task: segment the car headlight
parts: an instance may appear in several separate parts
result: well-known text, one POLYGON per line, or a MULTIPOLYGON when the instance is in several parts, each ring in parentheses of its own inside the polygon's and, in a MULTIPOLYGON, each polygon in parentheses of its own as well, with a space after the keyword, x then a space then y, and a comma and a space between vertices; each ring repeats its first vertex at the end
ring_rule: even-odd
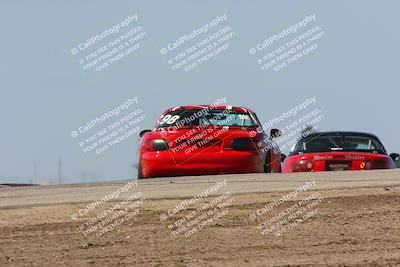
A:
POLYGON ((256 150, 256 148, 254 142, 248 138, 238 138, 233 140, 231 145, 232 149, 240 151, 252 151, 256 150))
POLYGON ((152 139, 147 141, 145 146, 146 150, 151 151, 164 151, 168 150, 168 144, 166 140, 162 139, 152 139))

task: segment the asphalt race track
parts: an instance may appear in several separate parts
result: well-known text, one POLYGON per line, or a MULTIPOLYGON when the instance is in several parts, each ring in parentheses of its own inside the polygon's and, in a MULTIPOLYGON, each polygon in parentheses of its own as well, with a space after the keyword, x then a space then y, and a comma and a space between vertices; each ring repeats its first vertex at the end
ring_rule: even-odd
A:
MULTIPOLYGON (((316 184, 311 190, 341 189, 356 188, 379 187, 391 186, 392 187, 400 186, 400 170, 397 169, 393 170, 385 170, 350 172, 337 172, 286 174, 245 174, 201 176, 156 178, 152 179, 138 181, 137 191, 142 192, 147 199, 164 199, 189 198, 199 193, 213 185, 217 182, 226 179, 227 183, 226 189, 233 194, 260 193, 268 192, 289 191, 293 190, 301 186, 306 182, 315 180, 316 184)), ((0 207, 11 207, 20 206, 77 203, 94 201, 100 199, 106 195, 117 190, 127 184, 128 180, 127 181, 95 183, 91 184, 53 185, 28 187, 8 188, 0 189, 0 207)), ((129 192, 120 194, 120 199, 129 196, 129 192)))

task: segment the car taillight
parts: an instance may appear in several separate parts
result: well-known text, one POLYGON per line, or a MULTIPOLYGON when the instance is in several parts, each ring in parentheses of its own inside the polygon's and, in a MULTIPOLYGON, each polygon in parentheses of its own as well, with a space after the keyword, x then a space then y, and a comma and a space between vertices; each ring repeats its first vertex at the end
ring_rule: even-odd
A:
POLYGON ((292 171, 295 172, 312 172, 314 167, 314 163, 313 161, 305 160, 299 160, 301 161, 294 162, 292 165, 292 171))
POLYGON ((379 169, 386 169, 387 167, 387 162, 383 160, 369 160, 365 162, 365 168, 366 170, 379 169))
POLYGON ((147 141, 145 146, 146 150, 151 151, 163 151, 168 150, 168 144, 166 140, 162 139, 152 139, 147 141))
POLYGON ((241 151, 252 151, 256 150, 256 145, 254 141, 248 138, 236 138, 238 139, 234 139, 231 144, 231 148, 234 150, 241 151))

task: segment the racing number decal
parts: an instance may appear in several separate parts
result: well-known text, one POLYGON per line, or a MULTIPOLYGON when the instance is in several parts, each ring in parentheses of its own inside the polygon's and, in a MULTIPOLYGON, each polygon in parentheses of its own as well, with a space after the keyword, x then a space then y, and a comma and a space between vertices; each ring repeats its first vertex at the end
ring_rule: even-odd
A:
POLYGON ((161 122, 159 123, 162 124, 172 124, 176 122, 180 117, 179 115, 174 115, 174 116, 167 114, 169 115, 167 115, 164 117, 163 117, 161 122))
POLYGON ((168 124, 172 124, 176 122, 180 117, 179 115, 175 115, 173 116, 165 122, 168 124))

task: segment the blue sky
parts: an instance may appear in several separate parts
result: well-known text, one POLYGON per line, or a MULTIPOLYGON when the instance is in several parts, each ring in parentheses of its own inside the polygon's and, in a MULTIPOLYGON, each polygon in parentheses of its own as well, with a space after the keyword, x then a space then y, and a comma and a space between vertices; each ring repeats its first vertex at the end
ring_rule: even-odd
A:
MULTIPOLYGON (((206 104, 226 96, 228 104, 249 107, 257 113, 260 120, 264 122, 287 111, 311 97, 316 97, 316 106, 324 113, 324 118, 317 126, 322 130, 351 130, 372 132, 379 136, 389 152, 400 152, 398 114, 398 70, 400 36, 398 32, 400 4, 396 1, 242 1, 67 1, 6 1, 0 2, 0 22, 2 26, 0 81, 1 98, 0 112, 2 120, 0 182, 25 182, 33 179, 35 165, 37 183, 57 181, 57 161, 62 158, 64 182, 92 181, 126 179, 134 176, 135 170, 132 166, 137 160, 138 138, 136 134, 100 154, 83 152, 75 138, 71 137, 72 130, 124 103, 129 98, 138 97, 137 109, 142 110, 147 117, 139 124, 142 129, 152 127, 161 113, 167 108, 179 105, 206 104), (324 33, 316 50, 278 71, 263 71, 257 64, 255 56, 249 54, 249 49, 274 34, 278 33, 312 14, 316 17, 314 24, 304 27, 319 26, 324 33), (78 61, 81 54, 74 56, 70 50, 94 35, 119 23, 128 16, 138 14, 138 20, 130 25, 140 25, 144 34, 138 50, 99 72, 84 71, 78 61), (159 51, 173 41, 224 14, 228 17, 223 26, 229 26, 233 34, 227 49, 192 71, 174 71, 169 65, 168 60, 173 51, 164 56, 159 51)), ((98 41, 97 49, 112 39, 98 41)), ((288 36, 281 44, 293 38, 288 36)), ((115 38, 120 33, 112 33, 115 38)))

